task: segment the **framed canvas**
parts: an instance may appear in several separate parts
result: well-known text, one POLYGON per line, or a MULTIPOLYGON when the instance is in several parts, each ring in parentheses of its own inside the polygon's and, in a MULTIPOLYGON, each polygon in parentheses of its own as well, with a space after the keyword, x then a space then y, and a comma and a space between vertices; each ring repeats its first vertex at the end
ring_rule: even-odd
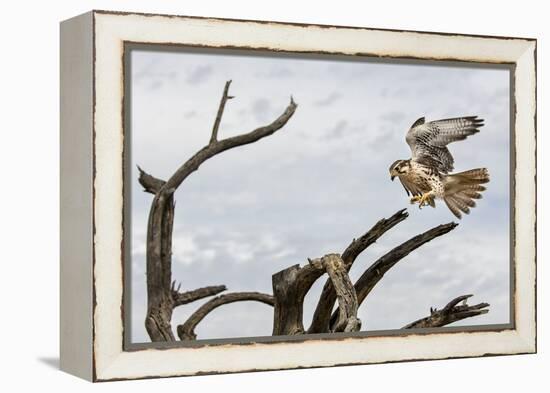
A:
POLYGON ((94 11, 61 23, 61 369, 89 380, 99 381, 515 354, 536 353, 536 39, 161 15, 94 11))

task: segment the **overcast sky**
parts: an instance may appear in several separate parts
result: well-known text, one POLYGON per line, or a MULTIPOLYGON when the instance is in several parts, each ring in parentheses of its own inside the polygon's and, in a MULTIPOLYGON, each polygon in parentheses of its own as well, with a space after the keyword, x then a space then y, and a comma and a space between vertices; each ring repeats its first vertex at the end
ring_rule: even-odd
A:
MULTIPOLYGON (((408 206, 410 217, 385 235, 358 258, 350 274, 354 281, 375 259, 407 239, 434 226, 457 220, 440 200, 436 209, 412 207, 399 181, 390 182, 388 168, 394 160, 411 157, 404 135, 415 119, 425 115, 427 120, 476 114, 486 120, 479 134, 450 146, 457 171, 487 166, 492 178, 484 197, 454 231, 419 248, 389 271, 358 310, 365 330, 395 329, 429 314, 429 306, 442 307, 455 296, 471 293, 475 295, 469 303, 490 302, 490 313, 461 322, 466 325, 509 323, 509 70, 351 61, 261 56, 217 55, 194 52, 134 51, 131 56, 132 68, 131 190, 132 204, 132 341, 149 342, 143 323, 146 309, 145 242, 147 219, 152 196, 143 192, 137 180, 136 165, 165 180, 189 157, 208 142, 225 80, 233 79, 230 92, 236 98, 228 101, 218 136, 222 138, 240 134, 273 121, 286 107, 292 94, 299 107, 284 129, 258 142, 223 153, 207 161, 176 191, 176 211, 173 244, 173 277, 186 291, 208 285, 226 284, 228 291, 258 291, 271 293, 271 275, 287 267, 332 252, 341 253, 354 237, 360 236, 378 220, 408 206)), ((273 309, 261 303, 245 302, 222 306, 202 321, 196 331, 199 339, 271 335, 273 309)), ((316 284, 306 299, 305 324, 307 328, 325 278, 316 284)), ((206 300, 175 309, 173 327, 182 322, 206 300)))

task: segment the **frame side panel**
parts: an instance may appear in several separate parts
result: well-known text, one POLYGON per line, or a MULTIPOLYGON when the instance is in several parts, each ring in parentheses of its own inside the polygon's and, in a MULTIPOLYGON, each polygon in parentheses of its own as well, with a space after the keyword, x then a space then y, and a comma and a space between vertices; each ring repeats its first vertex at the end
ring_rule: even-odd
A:
POLYGON ((92 281, 93 207, 92 203, 93 165, 93 82, 93 14, 89 12, 61 23, 60 28, 60 369, 89 381, 93 379, 92 355, 92 281))

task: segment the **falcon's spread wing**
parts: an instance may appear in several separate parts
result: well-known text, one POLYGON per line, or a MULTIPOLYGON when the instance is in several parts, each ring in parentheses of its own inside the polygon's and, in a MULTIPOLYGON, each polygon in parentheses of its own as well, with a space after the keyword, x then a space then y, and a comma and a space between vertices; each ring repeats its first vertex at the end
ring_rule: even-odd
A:
POLYGON ((406 136, 406 141, 411 149, 412 153, 412 159, 417 162, 425 165, 437 168, 439 172, 447 174, 452 171, 454 167, 454 160, 446 145, 452 142, 463 140, 469 136, 479 132, 479 127, 483 126, 483 119, 478 119, 476 115, 468 117, 452 118, 433 121, 426 123, 424 117, 417 120, 411 127, 406 136))

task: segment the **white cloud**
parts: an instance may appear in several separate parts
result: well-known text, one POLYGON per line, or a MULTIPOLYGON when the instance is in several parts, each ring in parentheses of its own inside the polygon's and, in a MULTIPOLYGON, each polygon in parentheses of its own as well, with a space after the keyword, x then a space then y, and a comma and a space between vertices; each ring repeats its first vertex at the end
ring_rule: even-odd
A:
POLYGON ((262 234, 233 232, 230 236, 230 239, 212 242, 212 244, 219 249, 221 254, 226 255, 238 264, 248 263, 252 263, 256 262, 258 258, 268 258, 280 259, 292 255, 294 251, 289 247, 285 245, 274 235, 267 233, 262 234))
POLYGON ((226 240, 217 243, 218 247, 224 248, 226 250, 226 254, 231 256, 236 262, 240 264, 252 261, 254 257, 254 250, 252 245, 240 241, 232 240, 226 240))
POLYGON ((209 248, 205 248, 198 245, 193 235, 186 233, 175 233, 173 237, 173 260, 184 265, 190 265, 194 263, 208 263, 216 258, 216 250, 209 248))
POLYGON ((206 65, 199 65, 194 68, 189 74, 186 79, 187 84, 196 85, 201 84, 207 80, 212 75, 213 71, 212 66, 206 65))
POLYGON ((335 91, 323 98, 316 101, 315 100, 315 105, 322 107, 330 105, 337 101, 337 100, 341 98, 341 94, 339 92, 335 91))

